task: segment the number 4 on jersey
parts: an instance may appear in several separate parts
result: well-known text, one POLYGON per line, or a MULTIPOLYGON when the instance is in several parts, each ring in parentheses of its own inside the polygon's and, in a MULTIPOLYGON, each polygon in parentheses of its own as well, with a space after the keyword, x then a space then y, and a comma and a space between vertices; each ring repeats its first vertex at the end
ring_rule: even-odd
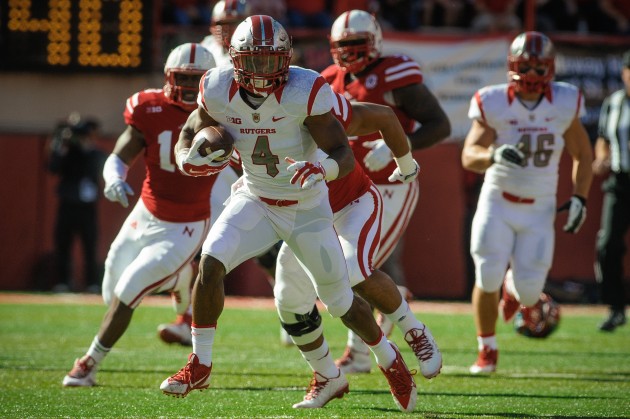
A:
POLYGON ((278 176, 279 170, 277 166, 280 161, 278 155, 274 155, 270 149, 269 140, 268 136, 259 136, 256 141, 256 143, 253 151, 251 157, 253 164, 266 166, 267 174, 272 177, 278 176))

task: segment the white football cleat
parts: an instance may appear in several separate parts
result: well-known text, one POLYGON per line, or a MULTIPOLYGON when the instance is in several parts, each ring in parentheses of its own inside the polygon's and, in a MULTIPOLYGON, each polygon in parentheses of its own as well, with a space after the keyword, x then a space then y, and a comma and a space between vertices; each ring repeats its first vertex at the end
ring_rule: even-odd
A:
POLYGON ((469 369, 471 374, 475 374, 492 373, 496 371, 497 364, 498 360, 498 349, 492 349, 488 346, 484 346, 482 350, 478 352, 478 357, 476 361, 469 369))
POLYGON ((201 364, 197 356, 192 352, 189 356, 187 364, 176 373, 162 382, 160 388, 164 394, 176 397, 186 397, 191 390, 203 390, 209 387, 212 365, 208 366, 201 364))
POLYGON ((72 369, 64 378, 62 384, 67 387, 90 387, 96 385, 95 377, 97 369, 97 365, 93 358, 85 354, 82 358, 76 359, 72 369))
POLYGON ((187 323, 182 321, 183 322, 177 322, 166 324, 160 324, 158 327, 158 334, 160 339, 166 343, 177 343, 183 346, 192 346, 191 326, 187 323))
POLYGON ((342 398, 345 394, 349 392, 349 385, 345 376, 340 369, 338 376, 333 378, 327 378, 316 372, 313 373, 313 377, 310 383, 303 401, 295 404, 291 407, 296 408, 320 408, 325 406, 330 401, 335 398, 342 398))
POLYGON ((425 378, 430 379, 436 376, 440 373, 442 365, 442 355, 429 329, 425 325, 420 329, 412 329, 406 333, 404 338, 416 356, 422 374, 425 378))
POLYGON ((397 347, 394 343, 389 342, 397 355, 393 363, 389 368, 385 369, 379 365, 379 368, 385 376, 390 387, 390 391, 397 407, 404 412, 410 412, 414 410, 417 399, 417 390, 413 375, 416 371, 412 373, 408 368, 397 347))

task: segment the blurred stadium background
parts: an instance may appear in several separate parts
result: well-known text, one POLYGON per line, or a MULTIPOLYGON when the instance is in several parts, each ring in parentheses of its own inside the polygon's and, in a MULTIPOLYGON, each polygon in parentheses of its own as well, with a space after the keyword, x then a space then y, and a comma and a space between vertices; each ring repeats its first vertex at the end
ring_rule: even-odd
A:
MULTIPOLYGON (((109 153, 124 125, 122 114, 126 98, 140 89, 163 86, 163 63, 170 49, 184 42, 200 42, 208 33, 208 22, 200 18, 186 24, 173 19, 173 8, 180 2, 163 0, 4 0, 0 1, 0 104, 0 244, 0 290, 49 290, 52 283, 53 225, 56 207, 55 178, 46 171, 47 147, 54 126, 74 110, 101 121, 100 146, 109 153)), ((480 32, 472 29, 473 9, 462 8, 458 19, 447 26, 439 19, 426 19, 427 5, 442 2, 416 1, 396 1, 407 21, 386 17, 391 10, 381 8, 386 54, 405 53, 421 63, 426 83, 437 96, 451 119, 453 134, 449 141, 414 155, 421 165, 421 200, 407 234, 403 259, 410 289, 418 298, 468 300, 473 278, 468 257, 467 232, 481 178, 461 168, 459 147, 470 124, 466 116, 470 98, 480 86, 506 81, 506 58, 509 42, 522 29, 544 29, 557 46, 556 78, 579 85, 586 97, 587 113, 584 121, 594 142, 599 108, 605 97, 622 86, 620 79, 621 53, 630 48, 630 32, 605 23, 594 15, 578 15, 570 25, 567 16, 537 5, 536 0, 519 0, 516 14, 523 26, 518 31, 480 32)), ((601 179, 595 179, 589 200, 587 221, 578 236, 567 236, 558 227, 554 262, 549 279, 549 291, 561 302, 598 302, 593 269, 595 238, 599 224, 601 201, 601 179)), ((331 63, 326 29, 286 26, 294 39, 296 63, 319 71, 331 63)), ((248 262, 230 274, 226 287, 228 295, 271 296, 263 271, 253 262, 248 262)), ((129 210, 101 199, 99 258, 103 262, 109 246, 129 210)), ((562 201, 571 195, 569 159, 562 160, 558 201, 562 201)), ((130 184, 138 193, 144 175, 142 162, 136 162, 130 174, 130 184)), ((327 2, 331 15, 346 2, 327 2)), ((626 282, 630 282, 630 253, 626 258, 626 282)), ((82 285, 81 268, 76 266, 77 284, 82 285)), ((213 2, 197 2, 210 11, 213 2)), ((470 6, 474 0, 460 0, 461 5, 470 6)))

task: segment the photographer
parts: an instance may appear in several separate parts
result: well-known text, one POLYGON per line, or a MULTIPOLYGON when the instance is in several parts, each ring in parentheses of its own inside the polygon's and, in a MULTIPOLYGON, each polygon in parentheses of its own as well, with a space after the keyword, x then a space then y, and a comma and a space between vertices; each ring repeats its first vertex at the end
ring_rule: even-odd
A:
POLYGON ((72 272, 71 255, 73 240, 76 234, 80 237, 82 244, 84 275, 84 284, 89 292, 100 292, 100 281, 97 262, 97 246, 98 232, 97 203, 99 196, 99 181, 106 156, 104 152, 95 147, 99 123, 92 119, 83 119, 78 113, 72 113, 67 120, 58 124, 53 133, 50 151, 49 170, 60 177, 57 189, 59 201, 54 233, 56 269, 56 283, 53 287, 53 291, 60 292, 79 290, 78 284, 72 281, 72 272))

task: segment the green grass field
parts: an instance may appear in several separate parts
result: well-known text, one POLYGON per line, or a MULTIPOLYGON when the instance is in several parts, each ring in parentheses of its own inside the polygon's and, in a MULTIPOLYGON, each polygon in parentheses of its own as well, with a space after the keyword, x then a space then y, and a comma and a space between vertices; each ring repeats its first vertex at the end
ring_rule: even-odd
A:
MULTIPOLYGON (((268 308, 246 309, 226 308, 220 322, 214 350, 214 367, 210 390, 192 393, 185 399, 170 398, 160 393, 159 386, 162 380, 175 372, 185 364, 190 348, 165 345, 157 339, 156 326, 173 318, 170 306, 146 305, 137 309, 130 328, 102 364, 97 376, 98 386, 91 388, 62 388, 61 381, 76 359, 85 352, 97 330, 105 310, 103 305, 51 303, 0 303, 0 416, 12 418, 37 417, 284 417, 386 417, 467 418, 487 417, 508 418, 553 417, 558 418, 609 417, 630 417, 630 324, 611 334, 598 333, 596 326, 603 316, 563 313, 560 328, 547 340, 528 339, 514 333, 510 325, 500 324, 498 334, 500 348, 499 371, 491 376, 470 376, 466 370, 476 357, 476 344, 471 314, 416 313, 430 326, 443 354, 444 367, 440 376, 429 381, 417 375, 418 401, 414 414, 403 414, 396 409, 383 376, 377 372, 349 377, 351 393, 319 410, 294 410, 291 405, 302 398, 311 376, 310 370, 296 349, 279 345, 279 324, 274 310, 268 308)), ((345 330, 340 322, 324 314, 325 331, 332 351, 339 357, 345 346, 345 330)), ((393 337, 411 368, 416 360, 396 330, 393 337)))

